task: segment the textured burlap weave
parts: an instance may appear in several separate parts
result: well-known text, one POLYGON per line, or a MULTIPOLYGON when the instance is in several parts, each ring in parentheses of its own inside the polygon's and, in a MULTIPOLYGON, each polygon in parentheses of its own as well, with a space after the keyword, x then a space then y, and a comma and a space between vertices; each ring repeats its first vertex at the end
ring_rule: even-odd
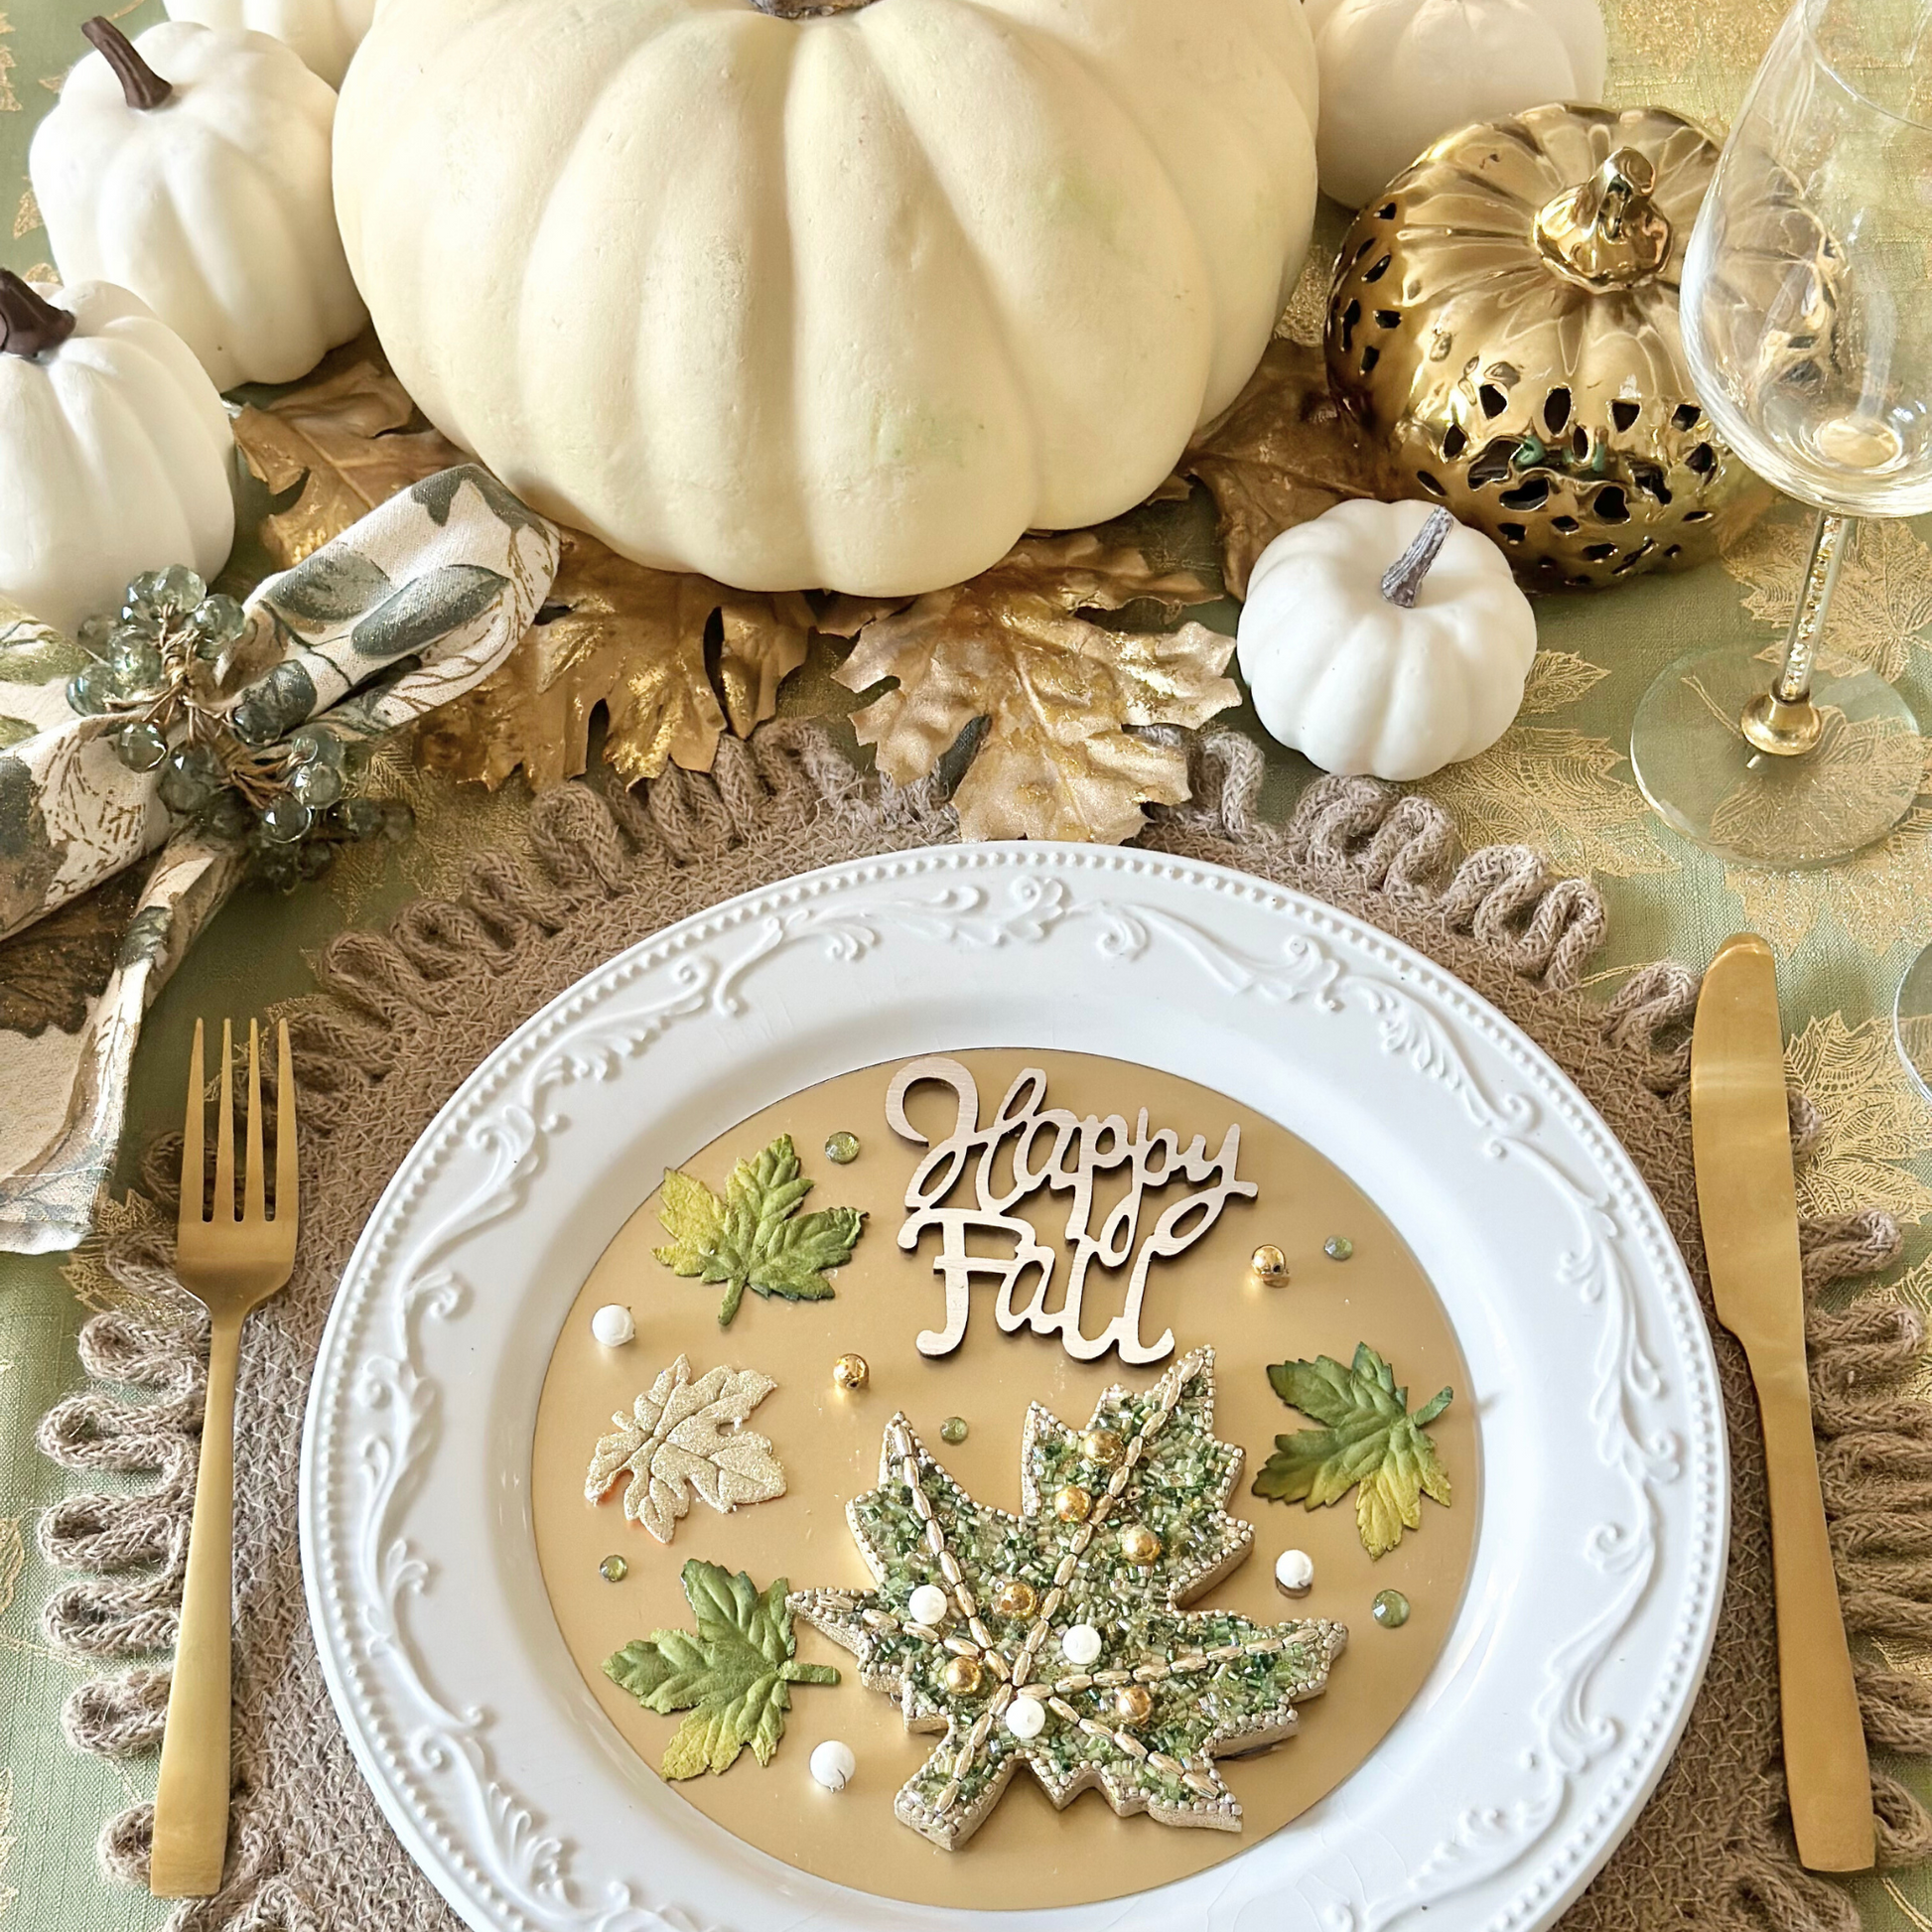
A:
MULTIPOLYGON (((227 1885, 217 1898, 179 1906, 170 1926, 238 1932, 454 1927, 452 1914, 394 1842, 356 1771, 324 1689, 304 1612, 295 1526, 298 1430, 315 1350, 342 1268, 383 1185, 440 1105, 480 1059, 533 1010, 627 944, 732 895, 819 865, 952 838, 953 818, 936 788, 882 793, 810 728, 776 725, 746 746, 727 738, 714 778, 672 772, 636 797, 569 784, 538 802, 530 855, 482 859, 460 899, 412 905, 385 934, 351 933, 334 942, 320 968, 326 989, 296 1027, 305 1105, 302 1250, 291 1286, 249 1321, 241 1366, 235 1601, 236 1788, 227 1885)), ((1396 934, 1457 973, 1537 1038, 1575 1078, 1637 1160, 1703 1286, 1684 1091, 1696 978, 1668 964, 1641 971, 1606 1010, 1574 990, 1605 927, 1599 898, 1523 848, 1492 848, 1458 861, 1452 827, 1431 802, 1363 779, 1318 782, 1285 830, 1254 818, 1261 760, 1246 740, 1218 733, 1191 745, 1195 804, 1160 815, 1143 843, 1295 886, 1396 934)), ((158 1474, 142 1494, 78 1494, 47 1514, 40 1534, 50 1561, 83 1575, 46 1605, 49 1641, 124 1669, 75 1691, 65 1717, 74 1746, 114 1754, 155 1748, 177 1616, 200 1410, 206 1325, 171 1278, 174 1146, 150 1160, 150 1206, 110 1234, 104 1260, 129 1297, 82 1331, 82 1361, 94 1383, 45 1419, 42 1447, 68 1467, 158 1474)), ((1847 1894, 1797 1867, 1779 1768, 1769 1550, 1756 1412, 1740 1353, 1719 1335, 1733 1470, 1733 1530, 1725 1610, 1708 1679, 1680 1751, 1633 1833, 1564 1922, 1567 1932, 1651 1932, 1684 1925, 1729 1932, 1849 1932, 1859 1921, 1847 1894)), ((1813 1370, 1827 1494, 1850 1625, 1876 1645, 1932 1639, 1932 1413, 1904 1392, 1924 1342, 1918 1317, 1879 1292, 1850 1300, 1841 1290, 1813 1312, 1813 1370)), ((1877 1271, 1897 1254, 1898 1231, 1875 1211, 1805 1229, 1808 1282, 1818 1290, 1877 1271)), ((1932 1756, 1932 1679, 1865 1669, 1860 1687, 1873 1744, 1932 1756)), ((1932 1857, 1932 1821, 1898 1783, 1877 1776, 1882 1860, 1910 1863, 1932 1857)), ((144 1878, 151 1813, 143 1808, 108 1823, 100 1851, 116 1875, 144 1878)), ((1808 1112, 1798 1101, 1793 1122, 1802 1153, 1808 1112)))

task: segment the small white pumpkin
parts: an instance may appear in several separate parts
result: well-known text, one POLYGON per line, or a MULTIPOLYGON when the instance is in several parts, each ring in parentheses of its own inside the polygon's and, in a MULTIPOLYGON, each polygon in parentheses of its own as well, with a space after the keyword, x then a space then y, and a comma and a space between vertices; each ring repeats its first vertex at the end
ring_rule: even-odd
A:
POLYGON ((182 562, 210 580, 226 562, 234 532, 229 419, 214 388, 189 348, 137 297, 105 283, 41 292, 0 270, 0 594, 70 636, 87 618, 118 610, 128 581, 144 572, 182 562))
POLYGON ((310 69, 334 87, 339 87, 351 58, 368 29, 376 0, 165 0, 168 17, 219 28, 245 28, 270 35, 290 45, 310 69))
POLYGON ((1163 481, 1197 426, 1232 402, 1261 356, 1307 250, 1313 210, 1314 60, 1297 0, 407 0, 382 6, 345 80, 336 141, 337 204, 348 256, 398 376, 432 421, 529 501, 646 565, 699 571, 738 587, 908 595, 957 583, 996 562, 1028 527, 1077 528, 1130 508, 1163 481))
POLYGON ((1262 723, 1273 737, 1330 772, 1412 781, 1486 751, 1507 729, 1519 709, 1537 644, 1535 618, 1498 545, 1427 503, 1348 501, 1275 539, 1255 565, 1238 627, 1238 659, 1262 723))
POLYGON ((1322 93, 1317 149, 1321 190, 1352 207, 1365 204, 1442 136, 1474 122, 1493 120, 1548 102, 1596 103, 1601 95, 1606 69, 1606 36, 1597 0, 1306 0, 1314 39, 1322 93))
POLYGON ((355 336, 367 321, 335 225, 329 175, 336 93, 285 44, 264 34, 164 21, 130 44, 110 23, 96 18, 82 28, 98 49, 75 66, 30 149, 30 177, 59 266, 66 279, 106 279, 133 290, 190 345, 219 389, 244 381, 285 382, 309 372, 329 348, 355 336))

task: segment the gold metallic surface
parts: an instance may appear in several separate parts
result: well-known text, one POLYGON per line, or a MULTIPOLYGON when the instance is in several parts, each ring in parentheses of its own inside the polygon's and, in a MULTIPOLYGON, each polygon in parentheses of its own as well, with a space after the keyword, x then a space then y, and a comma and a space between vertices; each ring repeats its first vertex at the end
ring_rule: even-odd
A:
POLYGON ((954 1656, 947 1665, 944 1675, 947 1690, 954 1695, 963 1697, 975 1695, 982 1687, 984 1673, 981 1665, 974 1657, 954 1656))
POLYGON ((1063 1522, 1083 1522, 1092 1510, 1092 1496, 1087 1490, 1076 1485, 1067 1485, 1057 1490, 1053 1498, 1053 1507, 1056 1518, 1063 1522))
POLYGON ((833 1364, 833 1379, 837 1387, 843 1390, 854 1392, 866 1389, 870 1381, 870 1370, 865 1356, 848 1351, 840 1355, 833 1364))
POLYGON ((1263 1244, 1256 1247, 1251 1257, 1251 1271, 1259 1280, 1270 1283, 1284 1282, 1289 1278, 1290 1268, 1286 1257, 1279 1245, 1263 1244))
POLYGON ((1128 1725, 1138 1725, 1147 1722, 1153 1711, 1153 1697, 1144 1685, 1132 1684, 1121 1688, 1114 1697, 1114 1715, 1119 1722, 1128 1725))
POLYGON ((1161 1538, 1155 1531, 1145 1525, 1136 1524, 1123 1529, 1119 1538, 1119 1549, 1128 1562, 1143 1567, 1151 1566, 1159 1560, 1162 1552, 1161 1538))
POLYGON ((1812 1869, 1846 1871, 1868 1869, 1874 1858, 1874 1827, 1864 1738, 1825 1519, 1811 1413, 1796 1196, 1775 965, 1770 946, 1753 934, 1726 940, 1708 970, 1698 1004, 1692 1051, 1691 1097, 1693 1144, 1700 1212, 1718 1314, 1744 1347, 1760 1403, 1769 1488, 1785 1769, 1800 1858, 1812 1869))
POLYGON ((1541 587, 1606 585, 1651 568, 1686 568, 1708 560, 1766 509, 1773 495, 1709 429, 1685 364, 1676 311, 1685 245, 1720 150, 1699 128, 1664 110, 1548 107, 1447 136, 1362 211, 1343 240, 1331 295, 1325 352, 1333 395, 1375 448, 1387 491, 1438 502, 1498 541, 1526 581, 1541 587))
POLYGON ((1003 1584, 994 1596, 993 1607, 1000 1616, 1014 1618, 1033 1617, 1036 1607, 1036 1595, 1033 1587, 1023 1580, 1014 1580, 1003 1584))
POLYGON ((1755 749, 1777 757, 1798 757, 1815 750, 1823 737, 1824 717, 1808 696, 1796 701, 1786 701, 1770 690, 1753 699, 1744 709, 1738 726, 1743 736, 1755 749))
POLYGON ((1125 1457, 1125 1445, 1123 1439, 1116 1431, 1104 1429, 1086 1431, 1081 1438, 1080 1449, 1083 1459, 1103 1467, 1116 1467, 1125 1457))

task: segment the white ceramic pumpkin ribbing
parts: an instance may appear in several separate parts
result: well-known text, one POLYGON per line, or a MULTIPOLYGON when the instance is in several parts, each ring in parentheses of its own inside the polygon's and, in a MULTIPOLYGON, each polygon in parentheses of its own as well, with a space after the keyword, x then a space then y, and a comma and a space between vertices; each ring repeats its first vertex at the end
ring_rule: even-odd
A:
POLYGON ((191 345, 217 386, 297 379, 367 321, 335 229, 329 151, 337 96, 284 43, 263 34, 169 20, 142 33, 133 51, 172 90, 157 107, 140 106, 99 51, 78 62, 32 142, 29 173, 63 276, 113 280, 140 295, 191 345))
POLYGON ((271 35, 292 47, 310 69, 334 87, 339 87, 351 57, 367 31, 376 0, 166 0, 166 11, 171 19, 192 21, 211 27, 244 28, 271 35))
POLYGON ((1238 658, 1258 714, 1271 735, 1326 771, 1408 781, 1480 754, 1499 738, 1517 714, 1537 644, 1535 618, 1500 549, 1486 537, 1451 521, 1441 550, 1406 609, 1384 594, 1383 580, 1437 513, 1425 502, 1344 502, 1276 538, 1255 565, 1238 627, 1238 658))
POLYGON ((1319 65, 1321 112, 1317 146, 1321 189, 1350 207, 1364 205, 1442 136, 1461 127, 1555 101, 1595 103, 1601 96, 1606 67, 1606 39, 1598 0, 1306 0, 1319 65))
POLYGON ((431 419, 531 503, 649 565, 699 570, 737 587, 907 594, 957 582, 994 563, 1028 527, 1079 527, 1131 507, 1162 482, 1196 427, 1231 402, 1260 357, 1307 249, 1313 209, 1314 58, 1298 0, 873 0, 825 17, 779 18, 745 0, 586 0, 554 9, 505 0, 415 0, 382 7, 345 79, 335 140, 337 205, 348 257, 398 375, 431 419))
POLYGON ((97 283, 42 293, 48 303, 75 318, 67 340, 28 355, 0 348, 0 593, 70 636, 85 618, 118 610, 129 580, 145 571, 185 562, 210 580, 226 561, 234 531, 229 421, 218 394, 192 352, 137 297, 110 285, 97 283))

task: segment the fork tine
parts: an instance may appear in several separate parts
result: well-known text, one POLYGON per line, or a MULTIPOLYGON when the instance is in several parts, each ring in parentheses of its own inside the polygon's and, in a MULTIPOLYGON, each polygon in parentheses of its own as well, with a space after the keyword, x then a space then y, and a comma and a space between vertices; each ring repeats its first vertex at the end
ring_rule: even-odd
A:
POLYGON ((292 1071, 289 1034, 286 1020, 278 1023, 276 1225, 286 1230, 286 1238, 291 1244, 295 1237, 298 1209, 296 1091, 292 1071))
POLYGON ((248 1057, 248 1116, 243 1217, 245 1222, 258 1225, 265 1220, 265 1169, 263 1115, 259 1059, 259 1024, 251 1017, 249 1029, 248 1057))
POLYGON ((178 1224, 185 1227, 202 1223, 205 1191, 205 1106, 204 1023, 196 1020, 188 1079, 178 1224))
POLYGON ((211 1218, 216 1224, 233 1222, 235 1214, 234 1172, 234 1136, 232 1070, 233 1047, 231 1023, 224 1018, 222 1034, 222 1054, 218 1101, 216 1165, 211 1218))

